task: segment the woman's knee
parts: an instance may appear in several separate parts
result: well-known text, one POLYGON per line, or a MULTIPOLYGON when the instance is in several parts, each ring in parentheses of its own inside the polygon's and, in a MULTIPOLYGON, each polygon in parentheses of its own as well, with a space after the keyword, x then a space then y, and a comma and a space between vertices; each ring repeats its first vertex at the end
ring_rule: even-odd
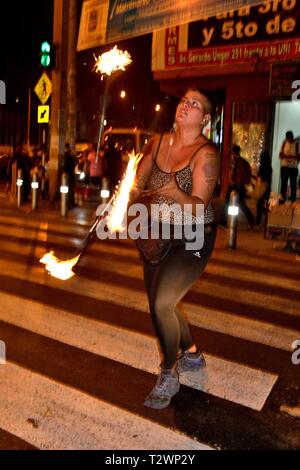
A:
POLYGON ((167 294, 165 291, 165 295, 157 295, 151 296, 149 305, 150 307, 150 312, 153 318, 157 320, 158 322, 163 321, 167 321, 168 318, 175 315, 175 306, 172 301, 168 298, 167 294))

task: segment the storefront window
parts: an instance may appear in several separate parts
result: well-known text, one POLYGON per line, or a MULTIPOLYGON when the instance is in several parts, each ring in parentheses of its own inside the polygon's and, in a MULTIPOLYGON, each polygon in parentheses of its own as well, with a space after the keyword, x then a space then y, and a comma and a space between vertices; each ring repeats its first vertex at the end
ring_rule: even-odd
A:
POLYGON ((235 103, 233 116, 232 135, 232 145, 239 145, 241 148, 241 155, 248 160, 252 168, 253 174, 257 174, 261 153, 265 150, 268 116, 268 108, 266 104, 262 103, 239 103, 235 103))

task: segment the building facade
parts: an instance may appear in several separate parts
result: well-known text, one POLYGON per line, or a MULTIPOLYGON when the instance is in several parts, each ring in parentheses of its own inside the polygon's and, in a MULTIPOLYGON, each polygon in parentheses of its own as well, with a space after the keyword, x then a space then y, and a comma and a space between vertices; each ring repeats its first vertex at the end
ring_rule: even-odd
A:
POLYGON ((219 147, 222 160, 220 186, 223 193, 226 189, 228 182, 231 148, 234 143, 240 145, 242 153, 250 163, 255 174, 258 168, 260 153, 264 150, 271 151, 273 170, 273 190, 277 192, 279 185, 279 148, 287 130, 292 130, 296 136, 300 137, 300 95, 297 91, 297 80, 300 80, 300 0, 275 0, 265 2, 256 6, 245 6, 239 9, 191 23, 153 33, 152 54, 152 68, 155 80, 159 80, 161 89, 166 93, 179 96, 190 84, 195 84, 209 94, 215 106, 215 111, 210 125, 205 131, 219 147))

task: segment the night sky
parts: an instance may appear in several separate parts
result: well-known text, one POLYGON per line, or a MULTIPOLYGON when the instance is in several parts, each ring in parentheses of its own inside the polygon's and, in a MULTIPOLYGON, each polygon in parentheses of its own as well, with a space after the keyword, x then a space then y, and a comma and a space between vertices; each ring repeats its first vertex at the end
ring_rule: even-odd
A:
POLYGON ((8 105, 14 102, 17 96, 20 100, 20 105, 23 109, 27 104, 28 87, 34 85, 36 78, 40 75, 39 62, 39 51, 40 43, 44 40, 52 39, 53 0, 10 1, 1 2, 0 54, 0 79, 6 81, 7 91, 7 101, 8 105))
MULTIPOLYGON (((0 51, 1 66, 0 71, 0 79, 6 81, 7 91, 7 105, 17 107, 25 114, 27 108, 28 92, 29 87, 34 88, 36 82, 42 73, 42 69, 39 65, 39 50, 42 40, 52 41, 53 0, 6 1, 1 6, 0 51), (19 104, 15 103, 16 98, 19 98, 19 104)), ((112 97, 109 109, 108 116, 114 124, 120 125, 120 115, 127 118, 128 125, 133 125, 137 121, 145 127, 151 127, 157 118, 154 107, 157 102, 162 102, 164 95, 160 93, 158 83, 153 80, 151 70, 151 44, 152 36, 149 34, 118 43, 119 48, 128 50, 132 56, 133 64, 115 80, 111 88, 112 97), (126 101, 121 101, 118 96, 119 91, 124 88, 128 95, 126 101), (136 110, 131 110, 134 105, 136 110)), ((110 49, 113 45, 111 45, 81 52, 77 54, 78 62, 78 96, 81 109, 88 112, 89 119, 96 115, 99 109, 98 105, 102 87, 98 76, 91 71, 94 64, 93 53, 100 54, 105 50, 110 49)), ((78 16, 80 17, 82 0, 79 0, 78 16)))

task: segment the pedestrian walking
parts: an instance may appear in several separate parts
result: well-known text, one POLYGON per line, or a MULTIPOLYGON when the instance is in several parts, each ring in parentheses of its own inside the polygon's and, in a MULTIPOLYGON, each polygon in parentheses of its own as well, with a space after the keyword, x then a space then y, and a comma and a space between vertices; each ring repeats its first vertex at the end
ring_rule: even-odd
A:
POLYGON ((286 131, 286 137, 282 144, 279 157, 281 162, 281 182, 280 199, 279 203, 284 204, 286 200, 286 196, 287 192, 288 182, 290 182, 291 203, 296 203, 297 186, 298 168, 300 157, 300 149, 299 143, 295 139, 292 131, 286 131))
POLYGON ((255 229, 259 230, 260 225, 263 214, 267 215, 267 206, 270 195, 272 176, 272 170, 270 154, 266 151, 261 154, 259 168, 256 180, 256 183, 253 196, 256 198, 256 222, 255 229))
POLYGON ((232 158, 231 181, 226 193, 225 201, 222 218, 221 222, 223 226, 227 227, 227 217, 228 207, 230 199, 230 195, 233 190, 237 191, 239 196, 239 206, 248 220, 249 229, 253 228, 255 224, 255 220, 253 215, 246 203, 247 192, 246 187, 251 181, 251 167, 247 160, 241 156, 241 147, 235 144, 232 148, 232 158))

